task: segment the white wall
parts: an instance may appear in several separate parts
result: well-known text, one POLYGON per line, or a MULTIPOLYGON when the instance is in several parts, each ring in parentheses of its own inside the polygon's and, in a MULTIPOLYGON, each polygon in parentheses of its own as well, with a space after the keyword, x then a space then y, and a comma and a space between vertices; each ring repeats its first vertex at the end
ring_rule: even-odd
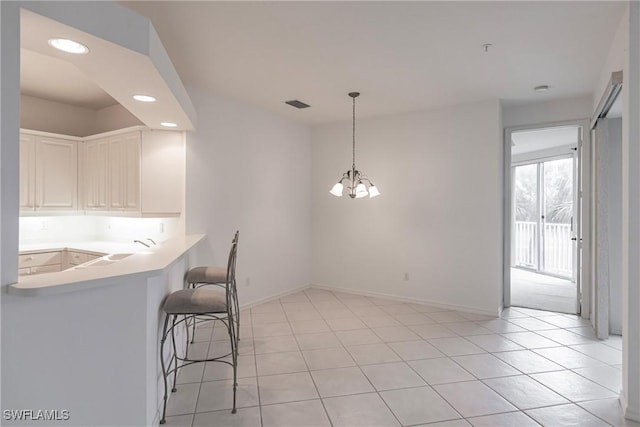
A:
POLYGON ((357 121, 357 166, 372 179, 383 194, 377 198, 354 200, 334 197, 327 192, 351 164, 351 123, 321 126, 312 130, 313 181, 312 186, 312 278, 314 284, 416 299, 470 310, 497 314, 502 298, 502 164, 500 109, 498 100, 481 103, 357 121), (409 281, 404 280, 404 273, 409 273, 409 281))
MULTIPOLYGON (((592 104, 592 113, 594 112, 608 84, 611 77, 611 73, 623 70, 625 59, 628 54, 629 28, 629 10, 628 6, 622 17, 612 41, 606 58, 603 58, 604 61, 594 90, 591 102, 592 104)), ((623 80, 626 80, 627 76, 623 76, 623 80)))
POLYGON ((96 110, 71 105, 25 95, 21 95, 20 114, 20 127, 26 129, 50 132, 74 136, 83 136, 90 135, 95 125, 96 110))
MULTIPOLYGON (((0 286, 4 286, 10 283, 14 283, 17 277, 18 255, 17 251, 18 243, 19 175, 19 127, 20 113, 19 109, 20 99, 19 89, 20 69, 19 51, 20 45, 19 6, 18 2, 0 2, 2 10, 2 20, 0 41, 1 53, 0 57, 1 64, 0 77, 1 87, 0 108, 0 160, 1 206, 0 236, 1 256, 0 265, 1 281, 0 286)), ((4 332, 5 323, 1 324, 4 332)))
POLYGON ((20 96, 20 128, 82 137, 142 124, 137 118, 130 113, 122 106, 118 104, 98 110, 86 108, 24 95, 20 96))
MULTIPOLYGON (((19 75, 20 71, 19 62, 19 7, 14 3, 0 2, 0 87, 2 93, 0 97, 0 251, 0 320, 0 349, 5 335, 6 323, 3 319, 5 303, 3 296, 5 285, 14 281, 17 276, 18 255, 16 249, 18 242, 18 221, 19 191, 17 183, 19 178, 19 119, 19 75)), ((0 396, 0 407, 5 407, 3 397, 5 396, 0 396)), ((4 361, 4 356, 0 357, 4 361)))
POLYGON ((208 265, 225 265, 232 237, 236 229, 240 229, 237 268, 240 304, 251 303, 310 284, 310 132, 307 127, 236 102, 190 89, 190 95, 200 119, 196 132, 187 133, 186 225, 187 233, 206 233, 208 237, 208 249, 197 262, 208 265), (250 286, 245 285, 250 278, 250 286))
POLYGON ((124 107, 120 104, 116 104, 96 111, 96 117, 94 126, 91 130, 92 134, 96 134, 138 125, 143 125, 143 123, 133 115, 124 107))
POLYGON ((621 394, 622 407, 627 418, 640 421, 640 312, 638 308, 640 304, 640 152, 640 81, 640 9, 640 2, 630 2, 629 13, 628 49, 623 70, 624 76, 633 76, 633 78, 625 78, 622 91, 623 101, 623 137, 622 150, 623 166, 622 170, 623 218, 623 246, 622 255, 623 277, 623 390, 621 394))
POLYGON ((640 420, 640 333, 640 317, 638 310, 640 303, 640 255, 638 218, 640 217, 640 192, 638 186, 640 179, 638 166, 640 162, 640 125, 637 118, 640 114, 640 88, 638 77, 640 73, 640 5, 636 1, 631 1, 621 20, 602 68, 599 79, 594 89, 592 104, 594 111, 613 72, 623 70, 623 86, 621 94, 623 99, 622 138, 622 245, 621 251, 622 277, 622 298, 623 360, 623 385, 620 397, 621 405, 626 417, 635 420, 640 420))
POLYGON ((550 123, 590 118, 592 114, 592 96, 584 96, 573 98, 547 101, 528 104, 520 106, 505 106, 503 109, 503 123, 504 127, 512 127, 528 125, 546 124, 550 123))

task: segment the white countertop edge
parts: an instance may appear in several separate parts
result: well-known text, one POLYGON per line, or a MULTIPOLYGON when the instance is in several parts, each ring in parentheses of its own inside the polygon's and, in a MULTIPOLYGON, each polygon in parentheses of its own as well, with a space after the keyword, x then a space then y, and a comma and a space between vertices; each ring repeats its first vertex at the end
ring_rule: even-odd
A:
POLYGON ((193 247, 205 238, 204 234, 190 235, 179 238, 170 239, 160 245, 150 253, 142 253, 134 254, 111 265, 75 270, 71 270, 20 277, 18 283, 9 285, 7 291, 10 294, 29 297, 51 295, 69 292, 91 289, 104 286, 122 284, 124 279, 136 279, 154 276, 171 265, 193 247))

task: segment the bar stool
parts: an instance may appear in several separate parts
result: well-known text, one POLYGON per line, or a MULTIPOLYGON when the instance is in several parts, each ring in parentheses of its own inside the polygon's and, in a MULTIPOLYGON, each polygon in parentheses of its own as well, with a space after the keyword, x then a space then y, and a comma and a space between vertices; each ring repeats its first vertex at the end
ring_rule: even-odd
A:
MULTIPOLYGON (((229 262, 227 268, 211 266, 206 266, 196 267, 189 270, 186 276, 187 287, 196 288, 213 285, 215 286, 226 287, 227 283, 231 283, 232 300, 234 307, 234 315, 236 323, 236 334, 238 341, 240 338, 240 316, 235 274, 236 268, 236 258, 239 235, 239 231, 236 231, 232 243, 229 258, 231 261, 231 252, 236 251, 233 258, 233 263, 229 262)), ((192 337, 190 343, 194 343, 196 320, 195 316, 192 316, 192 337)))
MULTIPOLYGON (((164 382, 164 396, 162 417, 160 424, 165 423, 167 401, 168 395, 168 378, 173 373, 173 385, 171 391, 175 393, 178 370, 183 367, 196 363, 213 361, 225 363, 233 367, 233 402, 232 413, 236 413, 237 371, 238 349, 237 325, 240 325, 234 318, 234 312, 237 312, 237 305, 235 287, 235 281, 231 279, 235 271, 235 262, 237 254, 237 232, 229 256, 226 279, 223 289, 214 289, 201 287, 181 289, 172 293, 166 298, 162 308, 166 315, 164 322, 160 348, 160 356, 164 382), (188 356, 188 344, 183 358, 178 354, 175 336, 176 327, 185 326, 187 334, 187 341, 190 319, 195 323, 196 316, 201 319, 219 321, 227 328, 230 340, 231 351, 225 355, 204 359, 193 359, 188 356), (164 352, 165 344, 170 335, 172 346, 172 354, 167 364, 165 361, 164 352), (223 360, 231 355, 231 361, 223 360)), ((223 284, 215 283, 220 286, 223 284)))

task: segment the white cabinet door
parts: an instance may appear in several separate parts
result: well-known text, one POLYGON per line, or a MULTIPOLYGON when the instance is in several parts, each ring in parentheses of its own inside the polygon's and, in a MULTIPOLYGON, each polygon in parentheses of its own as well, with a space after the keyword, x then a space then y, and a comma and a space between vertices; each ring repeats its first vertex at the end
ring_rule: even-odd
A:
POLYGON ((56 138, 36 136, 36 210, 70 210, 77 209, 77 142, 56 138))
POLYGON ((20 173, 19 177, 20 181, 19 185, 20 191, 20 210, 35 210, 35 169, 36 147, 36 141, 35 136, 22 133, 20 135, 20 173))
POLYGON ((109 205, 108 202, 108 182, 109 160, 109 140, 106 138, 102 139, 89 141, 83 143, 82 168, 83 202, 85 210, 107 210, 109 205))
POLYGON ((140 211, 140 149, 141 141, 140 132, 134 132, 136 133, 124 135, 124 172, 122 196, 124 209, 130 211, 140 211))
POLYGON ((116 211, 140 211, 140 131, 116 136, 109 138, 109 209, 116 211))
POLYGON ((155 130, 151 130, 142 132, 141 173, 141 210, 144 215, 179 215, 182 210, 185 168, 185 155, 184 140, 182 132, 155 130))

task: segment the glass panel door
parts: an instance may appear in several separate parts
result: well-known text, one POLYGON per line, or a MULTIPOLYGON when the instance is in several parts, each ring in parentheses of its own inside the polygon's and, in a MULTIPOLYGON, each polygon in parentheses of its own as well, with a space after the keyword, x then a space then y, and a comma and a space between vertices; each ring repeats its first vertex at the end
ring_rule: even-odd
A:
POLYGON ((555 275, 569 278, 573 277, 574 244, 572 240, 574 193, 574 158, 563 159, 547 161, 541 164, 543 189, 542 194, 543 215, 542 242, 543 257, 540 269, 545 272, 555 275))
POLYGON ((538 270, 539 260, 539 226, 540 222, 538 185, 539 181, 538 174, 538 164, 529 164, 515 167, 515 198, 515 219, 514 223, 515 227, 515 255, 515 266, 538 270))
POLYGON ((515 266, 569 279, 573 278, 574 245, 572 239, 573 235, 574 177, 574 157, 521 165, 514 168, 515 187, 514 232, 515 240, 514 244, 515 266))

